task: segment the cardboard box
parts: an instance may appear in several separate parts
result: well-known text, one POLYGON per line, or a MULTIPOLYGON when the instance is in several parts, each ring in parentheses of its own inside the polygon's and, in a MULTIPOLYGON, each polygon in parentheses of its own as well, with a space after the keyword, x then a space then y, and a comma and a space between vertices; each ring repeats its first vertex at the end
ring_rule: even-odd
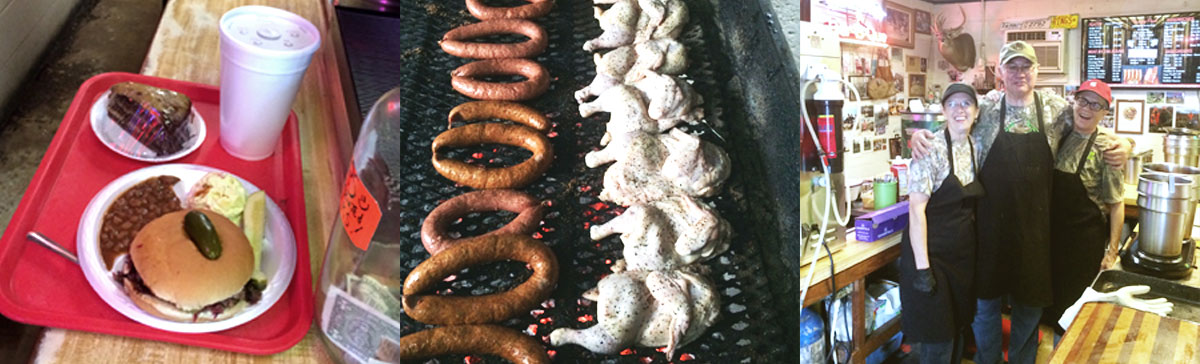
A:
POLYGON ((855 239, 862 242, 872 242, 883 238, 889 235, 906 229, 908 224, 908 201, 904 201, 859 217, 855 222, 855 239))

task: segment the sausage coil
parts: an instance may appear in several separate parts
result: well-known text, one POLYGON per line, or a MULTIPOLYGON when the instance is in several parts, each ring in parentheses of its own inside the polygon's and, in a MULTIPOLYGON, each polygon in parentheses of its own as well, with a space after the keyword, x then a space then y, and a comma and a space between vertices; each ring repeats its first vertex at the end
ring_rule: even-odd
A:
POLYGON ((380 358, 394 362, 415 361, 450 354, 488 354, 495 355, 517 364, 536 364, 551 363, 543 345, 533 338, 522 334, 514 330, 494 325, 460 325, 434 328, 417 332, 403 337, 385 350, 380 350, 377 354, 380 358))
POLYGON ((517 58, 499 59, 480 60, 465 64, 452 71, 452 85, 455 90, 466 96, 479 100, 516 101, 527 100, 538 97, 548 89, 550 80, 545 68, 536 62, 527 59, 517 58), (477 79, 476 76, 522 75, 526 80, 508 83, 504 82, 489 82, 477 79))
POLYGON ((485 5, 482 0, 466 0, 466 5, 470 13, 479 20, 504 19, 518 18, 523 19, 538 18, 548 14, 554 4, 553 0, 527 0, 528 4, 512 7, 494 7, 485 5))
POLYGON ((442 251, 419 264, 404 280, 402 304, 406 314, 415 320, 429 324, 444 325, 476 324, 501 322, 527 311, 549 297, 557 282, 558 274, 558 262, 553 252, 543 243, 526 236, 511 234, 498 234, 467 239, 442 251), (481 296, 445 296, 423 293, 431 290, 447 276, 469 267, 503 260, 513 260, 527 263, 533 270, 532 275, 524 282, 509 291, 481 296))
POLYGON ((448 226, 454 221, 472 212, 503 210, 518 213, 516 217, 503 227, 481 235, 512 234, 528 235, 538 228, 538 224, 544 215, 544 206, 536 199, 524 193, 513 190, 479 190, 460 195, 441 203, 424 220, 421 231, 421 240, 427 252, 434 255, 463 240, 450 238, 445 232, 448 226))
POLYGON ((449 54, 462 58, 483 59, 518 58, 534 57, 544 52, 547 46, 547 35, 544 29, 532 21, 521 19, 496 19, 460 26, 447 32, 439 43, 443 50, 449 54), (522 34, 530 39, 519 43, 489 43, 469 42, 464 40, 495 34, 522 34))
POLYGON ((433 156, 432 161, 435 169, 443 176, 457 183, 477 189, 508 189, 524 187, 538 178, 548 169, 554 158, 553 148, 546 136, 525 126, 493 123, 470 124, 448 130, 438 135, 432 143, 433 156), (439 157, 438 150, 443 147, 463 147, 484 144, 492 143, 524 148, 533 153, 531 157, 516 165, 500 168, 487 168, 482 166, 469 164, 461 161, 439 157))
POLYGON ((481 120, 493 118, 511 121, 533 128, 541 132, 548 132, 551 127, 551 123, 545 115, 536 109, 519 103, 500 101, 473 101, 461 104, 453 108, 449 113, 448 119, 449 123, 481 120))

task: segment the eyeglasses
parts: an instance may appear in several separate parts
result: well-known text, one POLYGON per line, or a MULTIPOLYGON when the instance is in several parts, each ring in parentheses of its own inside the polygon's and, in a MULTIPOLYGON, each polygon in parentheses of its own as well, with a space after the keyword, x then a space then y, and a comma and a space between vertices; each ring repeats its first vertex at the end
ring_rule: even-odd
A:
POLYGON ((1097 102, 1091 102, 1081 97, 1076 97, 1075 102, 1078 106, 1087 108, 1093 111, 1098 111, 1102 110, 1107 109, 1107 103, 1103 101, 1097 102))
POLYGON ((975 106, 975 103, 967 100, 961 101, 948 101, 943 103, 943 107, 946 109, 967 108, 975 106))
POLYGON ((1037 68, 1037 64, 1032 64, 1025 66, 1018 66, 1014 64, 1010 63, 1002 66, 1006 72, 1015 73, 1028 73, 1037 68))

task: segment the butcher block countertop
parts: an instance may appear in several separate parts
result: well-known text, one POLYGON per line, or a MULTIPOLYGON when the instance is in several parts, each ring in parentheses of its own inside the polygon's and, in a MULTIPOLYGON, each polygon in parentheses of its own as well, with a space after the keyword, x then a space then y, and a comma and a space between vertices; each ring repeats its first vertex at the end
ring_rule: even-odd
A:
MULTIPOLYGON (((347 111, 344 104, 336 49, 336 21, 330 1, 275 0, 271 1, 225 0, 174 0, 167 3, 152 44, 144 62, 141 74, 213 85, 218 85, 220 63, 218 21, 227 10, 244 5, 268 5, 293 12, 312 22, 322 33, 322 44, 306 73, 293 108, 298 118, 305 190, 306 217, 309 234, 307 238, 314 284, 317 280, 325 246, 335 214, 342 182, 352 146, 347 111)), ((85 332, 46 328, 35 353, 35 363, 147 363, 151 362, 194 363, 331 363, 315 324, 299 344, 283 352, 268 356, 257 356, 182 345, 85 332)))
POLYGON ((1051 358, 1050 363, 1200 363, 1200 357, 1197 353, 1197 346, 1200 341, 1200 325, 1157 315, 1109 303, 1088 303, 1083 306, 1079 315, 1066 332, 1051 358))

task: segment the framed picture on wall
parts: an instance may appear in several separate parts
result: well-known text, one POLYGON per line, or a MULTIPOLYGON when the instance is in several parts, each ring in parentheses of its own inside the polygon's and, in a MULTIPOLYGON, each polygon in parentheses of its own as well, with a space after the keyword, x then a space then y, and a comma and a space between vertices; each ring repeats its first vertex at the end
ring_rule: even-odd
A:
POLYGON ((920 10, 915 10, 914 15, 914 29, 916 33, 929 35, 931 32, 931 14, 928 12, 920 10))
POLYGON ((1116 124, 1115 130, 1117 133, 1134 134, 1143 134, 1144 104, 1144 100, 1115 100, 1116 124))
POLYGON ((911 56, 906 56, 905 68, 906 72, 911 73, 925 73, 921 69, 925 59, 924 57, 913 56, 909 55, 911 56))
POLYGON ((888 36, 887 43, 894 46, 912 49, 915 44, 915 38, 914 13, 913 9, 889 1, 885 1, 884 6, 886 16, 884 20, 884 33, 888 36))
POLYGON ((926 76, 922 74, 910 74, 909 77, 908 96, 913 97, 919 98, 923 98, 925 93, 925 88, 926 76))
POLYGON ((1183 92, 1165 92, 1165 97, 1166 103, 1171 104, 1183 104, 1183 92))
POLYGON ((1170 106, 1161 106, 1153 107, 1153 106, 1149 108, 1148 115, 1148 128, 1150 133, 1165 133, 1167 128, 1171 128, 1174 127, 1174 108, 1170 106))
POLYGON ((1159 104, 1164 103, 1165 98, 1164 96, 1164 92, 1148 92, 1147 95, 1146 102, 1149 104, 1159 104))
POLYGON ((1195 110, 1176 110, 1174 124, 1178 128, 1186 128, 1196 130, 1200 130, 1200 113, 1195 110))

